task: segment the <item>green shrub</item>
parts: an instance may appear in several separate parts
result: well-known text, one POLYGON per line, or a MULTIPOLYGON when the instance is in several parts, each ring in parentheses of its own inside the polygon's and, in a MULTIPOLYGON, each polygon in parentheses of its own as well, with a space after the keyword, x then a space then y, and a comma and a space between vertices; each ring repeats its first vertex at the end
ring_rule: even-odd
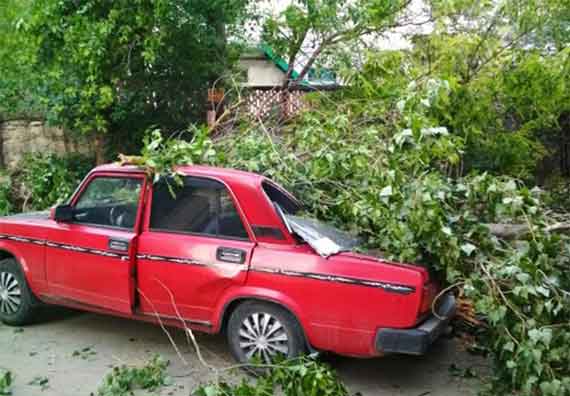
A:
POLYGON ((0 216, 8 215, 12 212, 13 208, 11 200, 11 191, 12 183, 10 177, 1 173, 0 174, 0 216))
POLYGON ((46 155, 40 154, 33 154, 28 156, 22 161, 21 172, 18 178, 22 185, 23 210, 43 210, 48 208, 69 198, 85 175, 89 172, 93 165, 93 161, 81 155, 77 155, 59 156, 51 154, 46 155))
POLYGON ((12 374, 9 370, 1 369, 0 367, 0 395, 12 395, 12 391, 11 391, 13 379, 12 374))
POLYGON ((192 393, 196 396, 254 396, 282 394, 286 396, 320 395, 327 396, 348 396, 348 391, 335 372, 329 366, 309 357, 302 357, 278 363, 257 378, 253 383, 244 378, 240 384, 231 384, 220 382, 202 385, 192 393))

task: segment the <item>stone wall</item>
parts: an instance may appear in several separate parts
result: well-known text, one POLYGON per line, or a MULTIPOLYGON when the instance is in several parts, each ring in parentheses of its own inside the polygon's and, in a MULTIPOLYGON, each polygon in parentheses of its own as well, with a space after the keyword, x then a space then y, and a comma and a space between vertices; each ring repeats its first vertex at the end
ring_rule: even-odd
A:
POLYGON ((0 167, 4 167, 10 169, 14 169, 26 154, 39 152, 47 154, 52 153, 61 155, 71 153, 89 153, 89 147, 88 142, 72 138, 63 129, 44 125, 42 121, 13 120, 0 122, 0 167))

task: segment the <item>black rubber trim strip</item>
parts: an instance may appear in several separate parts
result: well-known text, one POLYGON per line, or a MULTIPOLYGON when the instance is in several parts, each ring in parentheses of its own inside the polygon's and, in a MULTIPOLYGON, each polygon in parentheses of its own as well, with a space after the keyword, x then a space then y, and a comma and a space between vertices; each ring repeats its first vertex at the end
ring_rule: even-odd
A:
POLYGON ((375 288, 379 288, 389 292, 407 295, 415 292, 415 287, 410 286, 379 281, 348 277, 324 274, 277 269, 273 268, 256 266, 251 268, 252 271, 275 274, 287 276, 298 277, 345 284, 375 288))
POLYGON ((50 241, 24 237, 2 234, 0 234, 0 239, 9 240, 24 243, 30 243, 38 245, 70 251, 81 253, 96 255, 105 257, 121 259, 128 258, 130 257, 127 255, 121 254, 106 250, 89 248, 73 245, 54 242, 50 241))
POLYGON ((3 234, 0 234, 0 239, 4 239, 18 242, 27 243, 31 243, 36 244, 42 246, 46 244, 46 241, 44 240, 37 239, 25 237, 16 236, 3 234))
POLYGON ((188 258, 155 255, 142 253, 144 254, 137 254, 136 258, 139 260, 144 260, 164 262, 177 264, 198 266, 201 267, 212 267, 229 264, 232 264, 234 268, 240 269, 240 271, 247 270, 247 264, 225 263, 208 263, 188 258))
POLYGON ((254 225, 253 224, 252 229, 256 237, 267 237, 272 238, 278 240, 285 240, 285 238, 281 230, 277 227, 265 226, 254 225))
MULTIPOLYGON (((194 325, 208 327, 213 327, 212 323, 208 321, 196 320, 182 318, 175 316, 168 315, 158 314, 159 319, 165 319, 178 321, 182 321, 191 325, 194 325)), ((134 312, 138 315, 157 318, 157 314, 155 313, 137 311, 134 312)))
MULTIPOLYGON (((384 291, 402 294, 410 294, 414 292, 415 288, 411 286, 390 283, 379 281, 332 275, 277 269, 266 267, 251 267, 252 271, 312 279, 331 282, 383 289, 384 291)), ((31 238, 2 234, 0 234, 0 239, 5 239, 24 243, 28 243, 82 253, 90 254, 118 259, 129 258, 129 256, 105 250, 80 247, 80 246, 59 243, 31 238)), ((161 261, 179 264, 202 266, 210 266, 207 264, 193 259, 153 255, 143 254, 138 254, 136 259, 142 259, 154 261, 161 261)))
MULTIPOLYGON (((93 310, 97 312, 105 311, 114 313, 116 315, 123 317, 125 313, 123 312, 94 305, 85 303, 77 300, 65 297, 49 295, 50 294, 40 294, 40 298, 54 304, 72 305, 74 307, 81 307, 87 310, 93 310)), ((182 318, 183 321, 188 324, 210 328, 213 327, 212 323, 208 321, 196 320, 182 318)), ((141 312, 137 310, 134 310, 134 316, 140 316, 157 318, 157 314, 151 313, 141 312)), ((180 321, 180 317, 158 314, 158 319, 180 321)))
POLYGON ((180 264, 200 266, 207 266, 207 264, 193 259, 176 257, 163 256, 147 254, 137 254, 137 259, 141 259, 153 261, 160 261, 173 263, 180 264))

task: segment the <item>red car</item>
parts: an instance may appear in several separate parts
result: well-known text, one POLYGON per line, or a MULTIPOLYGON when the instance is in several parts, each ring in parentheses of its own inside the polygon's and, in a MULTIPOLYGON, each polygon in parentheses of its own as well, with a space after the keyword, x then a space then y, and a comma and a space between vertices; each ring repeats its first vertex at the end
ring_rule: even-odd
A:
POLYGON ((57 206, 49 213, 28 213, 0 218, 0 318, 5 324, 21 326, 34 320, 36 310, 43 302, 125 317, 177 326, 185 325, 209 333, 226 332, 231 350, 238 361, 245 362, 255 356, 268 362, 278 353, 291 357, 310 350, 330 351, 345 355, 368 357, 391 353, 422 354, 440 334, 455 311, 455 302, 451 293, 437 300, 437 315, 432 314, 432 303, 438 290, 425 268, 354 253, 358 241, 346 233, 299 215, 302 206, 292 195, 266 177, 241 171, 199 166, 179 167, 182 185, 165 178, 153 184, 142 169, 132 166, 105 165, 92 170, 66 205, 57 206))

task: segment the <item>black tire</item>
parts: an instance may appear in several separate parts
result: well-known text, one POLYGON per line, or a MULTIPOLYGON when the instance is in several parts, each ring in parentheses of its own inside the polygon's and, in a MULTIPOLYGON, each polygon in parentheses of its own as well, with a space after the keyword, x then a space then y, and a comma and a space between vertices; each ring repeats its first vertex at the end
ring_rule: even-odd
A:
POLYGON ((306 352, 306 344, 302 329, 294 316, 288 311, 273 304, 255 301, 247 301, 240 304, 231 314, 226 330, 229 346, 232 354, 239 363, 248 363, 257 359, 261 363, 271 363, 276 356, 280 355, 284 358, 294 358, 306 352), (256 315, 258 320, 257 332, 254 324, 256 315), (245 321, 249 322, 250 331, 245 321))
POLYGON ((35 317, 38 301, 31 291, 28 285, 19 265, 15 259, 9 258, 0 261, 0 320, 5 324, 13 326, 22 326, 31 323, 35 317))

